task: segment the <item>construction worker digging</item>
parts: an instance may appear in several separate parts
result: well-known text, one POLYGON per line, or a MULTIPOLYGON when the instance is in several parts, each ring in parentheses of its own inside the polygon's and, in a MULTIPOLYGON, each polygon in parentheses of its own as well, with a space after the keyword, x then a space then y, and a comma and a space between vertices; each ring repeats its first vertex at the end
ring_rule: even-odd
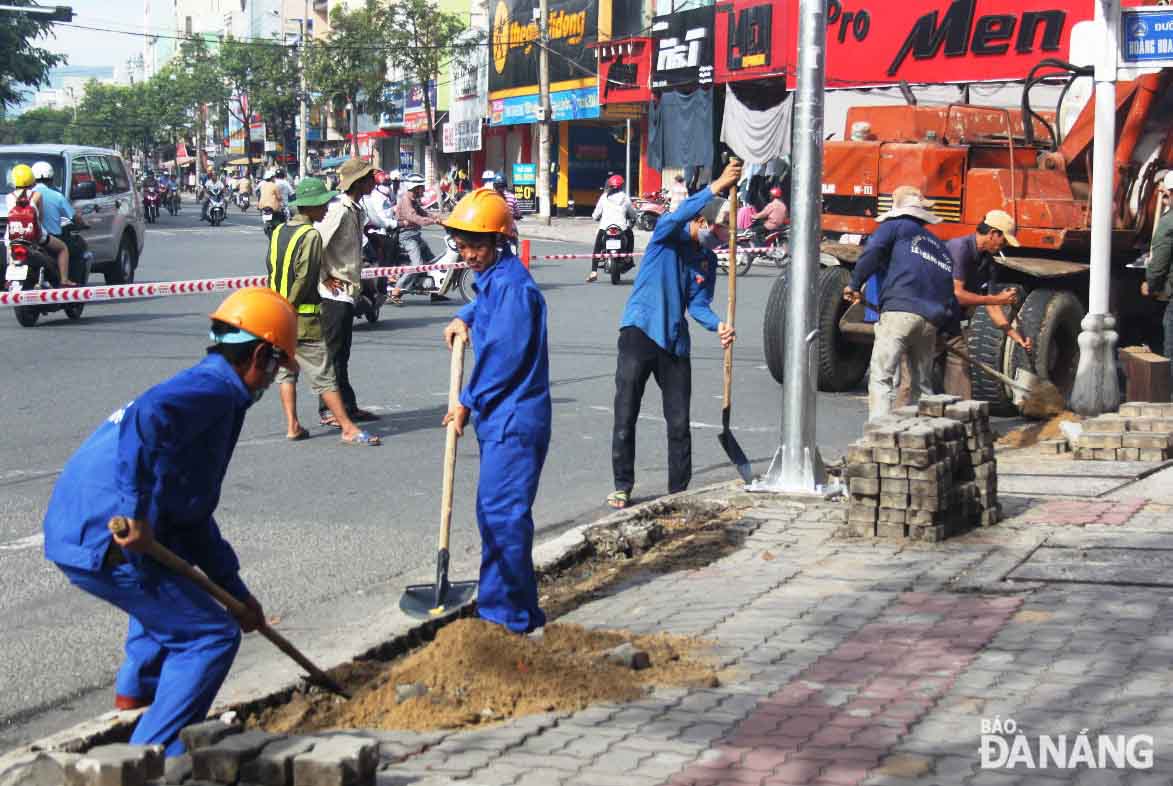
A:
POLYGON ((247 288, 231 294, 211 316, 211 344, 203 361, 154 387, 111 415, 68 460, 53 491, 44 521, 45 554, 76 587, 130 614, 124 661, 116 680, 116 707, 128 710, 149 705, 131 736, 131 744, 162 744, 168 757, 181 755, 185 749, 177 734, 187 725, 204 719, 233 662, 242 634, 265 626, 263 610, 240 577, 238 560, 214 519, 222 484, 247 411, 273 382, 280 365, 296 368, 297 317, 285 298, 267 288, 247 288), (143 555, 156 541, 196 566, 245 605, 248 614, 234 618, 199 586, 143 555), (115 516, 129 519, 129 531, 113 537, 107 525, 115 516))
POLYGON ((546 617, 539 606, 532 552, 534 528, 532 509, 550 439, 552 414, 549 384, 546 308, 545 300, 526 269, 507 244, 513 219, 503 197, 485 188, 464 196, 444 224, 461 258, 476 275, 477 300, 463 307, 443 331, 449 349, 458 336, 471 343, 476 360, 458 405, 449 409, 442 423, 455 422, 460 435, 471 414, 480 447, 480 469, 476 509, 482 547, 478 603, 480 617, 522 634, 544 626, 546 617))

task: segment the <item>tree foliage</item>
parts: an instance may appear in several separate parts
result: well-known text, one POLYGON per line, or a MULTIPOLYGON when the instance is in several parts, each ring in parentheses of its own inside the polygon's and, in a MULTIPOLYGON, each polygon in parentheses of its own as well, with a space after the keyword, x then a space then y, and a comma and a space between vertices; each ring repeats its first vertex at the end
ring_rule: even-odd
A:
MULTIPOLYGON (((21 102, 24 88, 38 88, 47 82, 49 69, 68 60, 65 56, 52 53, 33 44, 37 39, 51 32, 52 23, 32 14, 5 12, 0 14, 0 96, 0 109, 21 102)), ((32 0, 5 0, 7 5, 32 6, 32 0)))
POLYGON ((0 144, 66 143, 68 139, 67 132, 72 120, 72 110, 42 108, 28 111, 5 122, 0 122, 0 144))

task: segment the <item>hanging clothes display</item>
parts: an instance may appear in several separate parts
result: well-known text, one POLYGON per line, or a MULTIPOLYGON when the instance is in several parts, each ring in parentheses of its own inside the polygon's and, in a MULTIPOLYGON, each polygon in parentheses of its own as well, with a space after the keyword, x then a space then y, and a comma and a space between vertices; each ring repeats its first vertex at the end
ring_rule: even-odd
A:
POLYGON ((751 108, 739 98, 734 87, 730 85, 726 91, 721 140, 747 163, 763 163, 789 155, 791 144, 791 122, 793 99, 792 94, 774 106, 760 110, 751 108))
POLYGON ((661 170, 667 167, 707 167, 712 165, 714 155, 712 134, 713 114, 712 91, 705 89, 697 89, 688 94, 672 91, 666 91, 660 95, 659 101, 652 104, 650 110, 647 154, 648 164, 652 169, 661 170))

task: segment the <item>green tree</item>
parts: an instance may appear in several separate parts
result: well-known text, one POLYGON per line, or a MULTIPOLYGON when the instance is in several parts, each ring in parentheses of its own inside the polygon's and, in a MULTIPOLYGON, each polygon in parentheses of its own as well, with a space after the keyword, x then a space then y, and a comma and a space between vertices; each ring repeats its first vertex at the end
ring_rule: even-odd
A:
POLYGON ((471 48, 483 43, 476 37, 466 35, 467 26, 460 15, 443 11, 434 0, 399 0, 383 10, 380 17, 382 37, 387 44, 391 64, 400 69, 413 81, 425 87, 423 94, 428 125, 427 132, 427 147, 433 173, 437 171, 437 147, 435 133, 435 112, 427 86, 432 82, 438 83, 442 68, 453 59, 469 54, 471 48))
MULTIPOLYGON (((32 14, 17 12, 0 12, 0 110, 17 103, 22 99, 22 87, 35 88, 47 83, 49 69, 67 61, 66 56, 53 53, 33 45, 34 41, 51 32, 52 23, 32 14)), ((30 0, 7 0, 5 4, 26 7, 35 4, 30 0)))
POLYGON ((312 44, 306 49, 306 67, 307 79, 312 90, 322 93, 326 100, 332 104, 337 97, 341 97, 352 106, 350 114, 351 154, 357 156, 357 116, 361 101, 365 99, 366 111, 375 112, 381 105, 382 93, 386 83, 387 57, 384 22, 385 16, 384 9, 377 0, 366 0, 365 4, 352 9, 336 6, 331 14, 331 31, 322 45, 312 44))
MULTIPOLYGON (((246 96, 249 111, 262 117, 270 127, 284 139, 284 130, 296 111, 298 74, 296 61, 290 48, 277 44, 246 42, 229 37, 220 46, 218 56, 219 70, 232 95, 246 96)), ((228 112, 247 129, 250 118, 243 116, 235 102, 228 101, 228 112)), ((251 146, 245 145, 251 168, 251 146)))
POLYGON ((43 108, 28 111, 0 124, 0 144, 63 143, 67 141, 67 130, 72 120, 72 110, 43 108))

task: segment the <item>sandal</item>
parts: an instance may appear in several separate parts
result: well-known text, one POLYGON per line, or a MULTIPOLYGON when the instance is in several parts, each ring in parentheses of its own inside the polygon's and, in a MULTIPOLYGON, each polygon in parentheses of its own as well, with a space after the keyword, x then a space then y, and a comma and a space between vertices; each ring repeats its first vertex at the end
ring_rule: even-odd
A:
POLYGON ((394 296, 394 295, 389 298, 389 302, 393 305, 401 307, 405 305, 403 300, 401 296, 394 296))
POLYGON ((309 438, 310 434, 306 428, 301 427, 297 433, 292 435, 287 434, 286 439, 290 441, 301 441, 309 438))
POLYGON ((341 438, 340 443, 353 446, 378 446, 382 444, 380 437, 371 434, 365 431, 361 431, 352 439, 341 438))
POLYGON ((341 428, 340 424, 336 420, 332 415, 322 415, 319 422, 321 426, 329 428, 341 428))
POLYGON ((586 280, 587 283, 592 283, 596 281, 598 277, 597 272, 593 271, 588 275, 588 278, 586 280))
POLYGON ((622 509, 626 508, 629 502, 629 492, 616 490, 607 496, 606 500, 606 504, 612 508, 617 509, 622 509))

